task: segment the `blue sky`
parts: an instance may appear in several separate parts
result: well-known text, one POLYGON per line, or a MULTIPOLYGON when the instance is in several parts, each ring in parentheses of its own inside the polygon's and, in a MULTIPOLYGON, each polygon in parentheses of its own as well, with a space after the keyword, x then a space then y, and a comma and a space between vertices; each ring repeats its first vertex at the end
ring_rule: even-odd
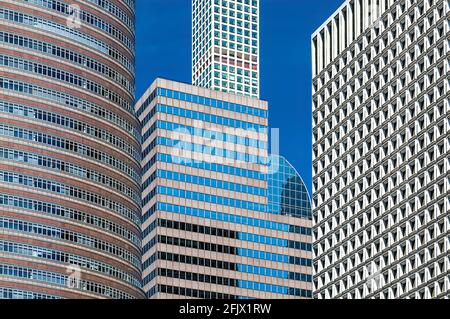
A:
MULTIPOLYGON (((311 91, 310 41, 312 32, 323 23, 326 18, 339 7, 343 0, 261 0, 261 98, 270 102, 270 127, 280 128, 280 151, 299 172, 310 190, 312 181, 311 159, 311 91)), ((191 83, 191 0, 137 0, 137 45, 136 49, 137 87, 136 93, 138 98, 154 80, 158 76, 184 82, 191 83)))

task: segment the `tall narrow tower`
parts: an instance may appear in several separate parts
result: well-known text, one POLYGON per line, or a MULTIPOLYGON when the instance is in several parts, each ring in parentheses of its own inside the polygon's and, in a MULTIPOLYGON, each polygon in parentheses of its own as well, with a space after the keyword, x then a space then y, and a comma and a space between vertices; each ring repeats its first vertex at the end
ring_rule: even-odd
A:
POLYGON ((250 97, 259 98, 260 93, 259 76, 259 0, 193 0, 193 6, 192 10, 193 20, 192 28, 193 32, 192 75, 192 83, 197 86, 213 89, 219 91, 233 93, 250 97))

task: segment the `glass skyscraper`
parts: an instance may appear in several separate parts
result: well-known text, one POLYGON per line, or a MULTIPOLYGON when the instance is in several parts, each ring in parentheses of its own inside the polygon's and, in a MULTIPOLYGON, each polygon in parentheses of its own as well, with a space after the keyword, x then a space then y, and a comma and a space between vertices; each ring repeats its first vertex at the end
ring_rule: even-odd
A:
POLYGON ((260 94, 259 65, 259 0, 192 0, 192 17, 193 21, 192 28, 193 45, 192 60, 192 80, 194 85, 224 92, 229 92, 241 95, 259 98, 260 94))
POLYGON ((134 0, 96 1, 72 1, 70 7, 66 2, 53 0, 15 1, 0 1, 0 261, 0 298, 142 298, 141 284, 140 179, 140 161, 141 157, 139 124, 134 114, 134 0))
POLYGON ((142 124, 143 146, 143 288, 149 298, 195 297, 202 298, 307 298, 312 296, 311 259, 311 219, 298 217, 309 216, 304 186, 287 163, 281 160, 281 174, 270 177, 268 161, 267 102, 158 78, 138 102, 135 108, 142 124), (273 201, 269 211, 269 188, 273 201), (281 201, 276 199, 277 194, 283 194, 281 201), (293 201, 286 201, 292 195, 293 201))

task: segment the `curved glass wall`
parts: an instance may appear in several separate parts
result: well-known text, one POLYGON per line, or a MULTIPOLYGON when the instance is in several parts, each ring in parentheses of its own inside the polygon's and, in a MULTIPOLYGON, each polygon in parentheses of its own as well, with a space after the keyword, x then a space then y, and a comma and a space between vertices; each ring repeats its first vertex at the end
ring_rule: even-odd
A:
POLYGON ((281 156, 271 155, 271 163, 268 176, 268 210, 270 213, 296 217, 309 219, 310 221, 312 218, 311 203, 309 194, 305 184, 299 173, 295 169, 285 158, 281 156))

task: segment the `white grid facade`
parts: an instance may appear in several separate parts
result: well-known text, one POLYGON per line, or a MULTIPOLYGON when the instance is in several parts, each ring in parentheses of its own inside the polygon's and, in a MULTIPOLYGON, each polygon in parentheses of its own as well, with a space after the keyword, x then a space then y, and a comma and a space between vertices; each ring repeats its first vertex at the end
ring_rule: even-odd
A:
POLYGON ((450 298, 450 257, 449 168, 449 36, 449 1, 443 0, 348 0, 312 36, 313 82, 313 150, 314 282, 315 298, 450 298))
POLYGON ((193 0, 192 13, 193 18, 192 79, 194 85, 213 89, 219 91, 232 93, 249 97, 259 98, 260 93, 259 62, 259 0, 193 0))

